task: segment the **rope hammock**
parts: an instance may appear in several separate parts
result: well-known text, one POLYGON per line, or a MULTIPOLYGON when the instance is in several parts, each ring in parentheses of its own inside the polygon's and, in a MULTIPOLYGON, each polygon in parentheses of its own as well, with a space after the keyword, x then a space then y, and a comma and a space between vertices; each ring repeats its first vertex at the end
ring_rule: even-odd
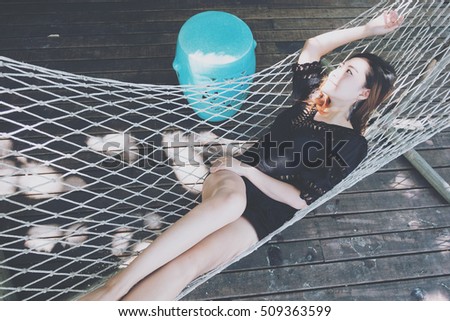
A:
MULTIPOLYGON (((184 92, 199 91, 225 99, 234 99, 228 95, 221 97, 216 88, 223 90, 224 83, 213 83, 207 86, 178 86, 137 84, 87 77, 44 68, 0 57, 0 203, 0 300, 67 300, 85 292, 128 263, 158 235, 198 203, 202 184, 212 158, 223 153, 239 154, 258 139, 282 110, 291 106, 291 64, 299 57, 297 52, 268 68, 233 81, 242 86, 247 94, 235 116, 217 124, 202 120, 195 115, 186 100, 184 92)), ((354 42, 324 58, 330 69, 355 52, 374 52, 393 64, 398 74, 394 93, 371 119, 366 135, 369 145, 368 155, 359 167, 334 188, 305 209, 298 211, 293 219, 234 260, 196 279, 180 294, 179 299, 233 262, 253 251, 273 236, 302 218, 309 212, 415 146, 450 126, 449 81, 449 1, 384 1, 363 13, 342 27, 346 28, 364 24, 387 9, 396 9, 406 18, 403 26, 390 34, 354 42)))

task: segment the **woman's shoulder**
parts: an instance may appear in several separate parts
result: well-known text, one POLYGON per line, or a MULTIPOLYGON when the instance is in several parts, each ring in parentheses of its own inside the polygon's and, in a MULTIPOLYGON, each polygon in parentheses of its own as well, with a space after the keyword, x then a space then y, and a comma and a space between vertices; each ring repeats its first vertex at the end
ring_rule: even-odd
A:
POLYGON ((325 74, 325 69, 322 64, 321 60, 315 60, 317 61, 306 62, 304 63, 294 62, 291 67, 293 74, 294 86, 296 82, 299 85, 312 85, 314 86, 318 84, 325 74))
POLYGON ((341 138, 342 136, 348 139, 349 143, 350 143, 354 146, 358 146, 363 148, 367 148, 368 147, 368 143, 366 137, 358 131, 352 127, 337 126, 337 131, 341 134, 341 138))
POLYGON ((305 63, 309 63, 320 60, 321 56, 320 51, 318 51, 316 46, 311 46, 311 41, 309 40, 308 39, 300 52, 298 59, 298 63, 301 64, 305 63))
POLYGON ((362 134, 353 129, 352 129, 354 134, 353 137, 354 137, 353 139, 354 143, 352 143, 359 146, 362 148, 367 149, 368 147, 368 142, 365 136, 362 134))
POLYGON ((329 128, 333 131, 333 135, 332 139, 335 145, 339 144, 340 141, 343 145, 341 150, 350 158, 363 158, 366 156, 368 149, 368 142, 365 136, 353 128, 341 126, 339 125, 329 124, 329 128))
POLYGON ((293 90, 292 94, 294 101, 299 100, 305 100, 315 89, 319 87, 321 81, 324 75, 324 69, 320 61, 311 61, 313 62, 300 63, 296 62, 292 64, 293 78, 293 90))
POLYGON ((359 163, 362 159, 366 157, 368 150, 368 142, 364 135, 361 134, 354 130, 352 130, 352 135, 351 133, 348 137, 348 141, 345 148, 346 152, 351 159, 356 159, 356 163, 359 163))

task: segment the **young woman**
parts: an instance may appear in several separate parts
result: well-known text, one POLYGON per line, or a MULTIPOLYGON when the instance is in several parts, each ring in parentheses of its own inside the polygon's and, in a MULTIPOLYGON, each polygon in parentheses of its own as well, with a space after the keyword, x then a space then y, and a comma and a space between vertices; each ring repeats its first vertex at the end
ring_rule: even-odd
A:
POLYGON ((353 170, 365 158, 367 151, 367 143, 363 135, 369 116, 391 91, 395 77, 394 69, 379 57, 365 53, 356 55, 342 63, 327 76, 323 76, 320 60, 322 56, 347 43, 370 36, 387 34, 400 26, 402 19, 395 10, 384 13, 363 26, 328 32, 307 40, 293 69, 293 95, 297 99, 295 104, 278 115, 267 134, 256 144, 239 158, 223 157, 214 162, 204 183, 201 203, 186 214, 162 234, 127 267, 108 280, 103 286, 81 298, 87 300, 163 300, 174 299, 187 284, 197 277, 230 260, 279 227, 293 216, 296 211, 305 207, 329 190, 353 170))

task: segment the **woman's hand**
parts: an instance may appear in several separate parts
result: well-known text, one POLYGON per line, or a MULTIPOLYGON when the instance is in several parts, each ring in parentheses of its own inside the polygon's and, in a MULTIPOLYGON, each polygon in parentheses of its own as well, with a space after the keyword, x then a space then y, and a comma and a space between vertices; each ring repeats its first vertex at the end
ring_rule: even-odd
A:
POLYGON ((404 17, 398 15, 397 11, 393 10, 388 11, 384 11, 381 15, 367 23, 365 26, 367 30, 370 35, 383 35, 393 31, 399 27, 403 21, 404 17))
POLYGON ((240 161, 232 157, 228 156, 224 156, 224 157, 217 158, 213 163, 210 169, 211 174, 221 170, 228 170, 233 172, 241 176, 245 176, 246 175, 249 168, 251 168, 252 167, 247 164, 243 163, 240 161))

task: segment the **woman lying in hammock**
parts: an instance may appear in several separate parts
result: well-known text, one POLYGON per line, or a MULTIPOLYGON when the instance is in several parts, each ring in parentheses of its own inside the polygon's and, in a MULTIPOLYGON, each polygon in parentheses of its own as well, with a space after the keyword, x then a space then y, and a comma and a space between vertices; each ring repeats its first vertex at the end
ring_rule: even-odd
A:
POLYGON ((379 57, 365 53, 355 55, 341 64, 327 76, 323 75, 320 61, 321 57, 344 44, 370 36, 386 34, 398 28, 402 21, 395 10, 384 13, 363 26, 328 32, 307 40, 293 69, 293 93, 296 103, 278 115, 267 134, 256 144, 239 158, 223 157, 214 162, 203 185, 202 202, 174 224, 161 235, 126 268, 111 278, 100 288, 81 298, 85 300, 158 300, 174 299, 193 279, 227 262, 275 230, 292 217, 298 209, 304 208, 331 189, 353 170, 365 158, 367 151, 367 142, 363 135, 369 117, 374 110, 390 93, 395 77, 394 69, 379 57))

